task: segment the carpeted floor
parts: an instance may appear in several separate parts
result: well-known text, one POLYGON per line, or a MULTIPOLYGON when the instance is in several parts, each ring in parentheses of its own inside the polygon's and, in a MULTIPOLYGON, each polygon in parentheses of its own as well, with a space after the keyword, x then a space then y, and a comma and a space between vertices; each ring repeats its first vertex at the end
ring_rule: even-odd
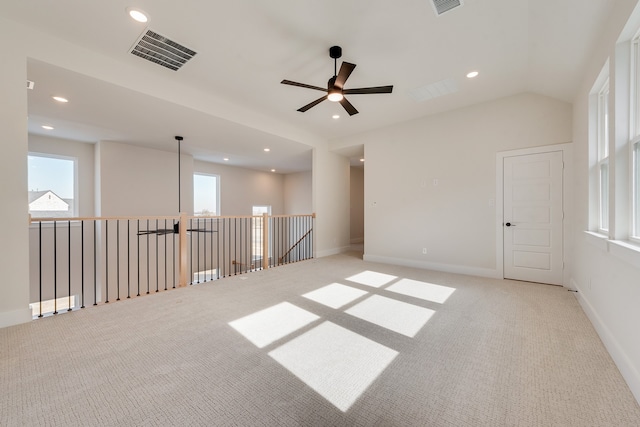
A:
POLYGON ((308 261, 50 317, 0 330, 0 425, 5 426, 433 426, 640 426, 640 408, 573 295, 561 287, 462 276, 365 262, 352 253, 308 261))

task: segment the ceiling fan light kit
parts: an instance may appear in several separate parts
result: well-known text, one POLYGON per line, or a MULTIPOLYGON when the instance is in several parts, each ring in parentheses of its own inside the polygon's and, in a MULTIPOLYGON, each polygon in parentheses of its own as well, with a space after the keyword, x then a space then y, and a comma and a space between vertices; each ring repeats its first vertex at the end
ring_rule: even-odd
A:
POLYGON ((332 46, 329 50, 330 57, 334 60, 334 73, 333 77, 329 79, 326 89, 320 87, 292 81, 288 80, 282 80, 281 84, 296 86, 326 92, 326 95, 298 109, 297 111, 304 112, 320 103, 326 99, 333 102, 339 102, 350 116, 358 114, 358 110, 343 96, 347 94, 370 94, 391 93, 393 89, 393 85, 374 87, 348 89, 344 89, 344 84, 357 65, 342 61, 339 73, 337 69, 337 59, 342 56, 342 48, 338 46, 332 46))

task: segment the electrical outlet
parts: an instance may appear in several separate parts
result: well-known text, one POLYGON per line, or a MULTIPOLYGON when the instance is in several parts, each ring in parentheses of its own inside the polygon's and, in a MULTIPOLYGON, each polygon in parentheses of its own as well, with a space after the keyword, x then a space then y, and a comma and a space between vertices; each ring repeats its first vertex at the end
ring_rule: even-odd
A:
POLYGON ((437 179, 433 179, 433 186, 438 186, 439 182, 439 179, 435 178, 437 179))
POLYGON ((427 248, 422 248, 422 254, 425 255, 427 254, 427 248))

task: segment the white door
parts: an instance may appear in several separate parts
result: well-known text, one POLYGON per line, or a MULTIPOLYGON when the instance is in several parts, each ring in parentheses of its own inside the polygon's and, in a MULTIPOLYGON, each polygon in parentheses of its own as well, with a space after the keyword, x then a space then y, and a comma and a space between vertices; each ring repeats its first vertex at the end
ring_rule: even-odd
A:
POLYGON ((504 184, 503 234, 504 242, 504 278, 552 284, 562 285, 563 261, 563 168, 562 151, 506 157, 503 162, 504 184))

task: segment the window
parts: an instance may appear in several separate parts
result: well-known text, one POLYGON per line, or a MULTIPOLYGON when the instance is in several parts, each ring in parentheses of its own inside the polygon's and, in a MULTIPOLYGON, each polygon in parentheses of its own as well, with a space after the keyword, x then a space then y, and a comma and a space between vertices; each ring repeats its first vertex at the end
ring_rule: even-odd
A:
POLYGON ((198 174, 194 174, 194 215, 199 216, 220 216, 219 203, 219 175, 198 174))
MULTIPOLYGON (((262 260, 263 256, 263 220, 262 215, 264 214, 271 215, 271 206, 253 206, 252 211, 252 222, 251 226, 252 232, 252 248, 253 260, 262 260), (260 216, 260 219, 255 217, 260 216)), ((272 229, 268 229, 269 235, 269 241, 272 241, 272 229)), ((269 258, 271 255, 271 247, 269 244, 269 258)))
POLYGON ((28 157, 28 190, 29 212, 34 218, 67 218, 77 216, 76 177, 76 159, 72 158, 34 153, 30 153, 28 157))
POLYGON ((598 224, 598 228, 600 232, 607 232, 609 228, 609 126, 608 122, 609 112, 609 82, 607 80, 598 94, 597 123, 597 145, 598 157, 599 185, 598 198, 599 202, 598 215, 599 219, 598 224))

